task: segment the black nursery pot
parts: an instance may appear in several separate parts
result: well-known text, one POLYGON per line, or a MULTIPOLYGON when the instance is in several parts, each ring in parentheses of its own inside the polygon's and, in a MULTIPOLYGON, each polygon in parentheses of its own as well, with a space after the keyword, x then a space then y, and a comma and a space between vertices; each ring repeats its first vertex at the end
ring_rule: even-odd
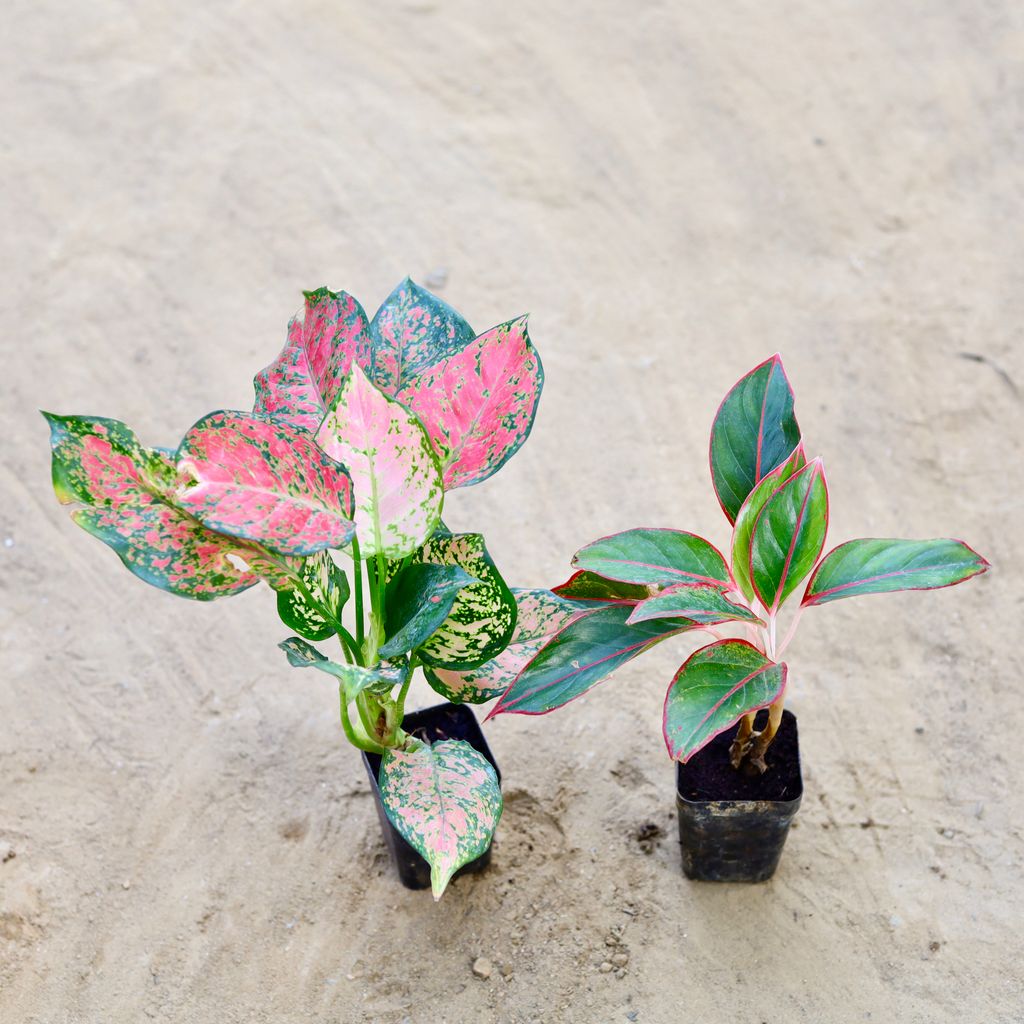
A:
MULTIPOLYGON (((405 715, 402 727, 406 732, 431 743, 446 739, 466 741, 489 761, 494 768, 500 784, 501 773, 488 746, 475 716, 468 706, 445 703, 405 715)), ((410 889, 426 889, 431 887, 430 867, 426 860, 403 838, 388 818, 382 803, 378 779, 382 759, 380 755, 363 752, 362 757, 371 785, 384 838, 403 885, 410 889)), ((490 863, 491 849, 490 844, 485 852, 459 869, 452 878, 457 878, 464 874, 482 871, 490 863)))
POLYGON ((689 761, 677 766, 677 805, 684 874, 690 879, 725 882, 761 882, 771 877, 777 868, 793 817, 800 806, 803 791, 796 717, 785 710, 778 732, 765 757, 769 769, 763 774, 748 775, 731 767, 728 750, 736 730, 719 735, 689 761))

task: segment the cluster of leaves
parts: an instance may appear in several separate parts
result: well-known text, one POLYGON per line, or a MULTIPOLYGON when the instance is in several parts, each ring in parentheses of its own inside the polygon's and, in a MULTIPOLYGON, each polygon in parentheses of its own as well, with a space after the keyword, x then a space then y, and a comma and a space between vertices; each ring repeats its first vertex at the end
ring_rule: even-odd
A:
POLYGON ((500 789, 492 766, 465 742, 450 739, 432 746, 403 732, 404 701, 415 667, 422 665, 432 686, 452 701, 487 699, 471 673, 502 654, 516 631, 519 605, 493 563, 480 534, 451 534, 441 521, 445 492, 490 478, 519 448, 530 432, 543 382, 542 366, 521 317, 478 335, 453 308, 406 278, 370 320, 353 296, 323 288, 306 293, 304 311, 291 322, 284 350, 255 378, 256 398, 252 412, 217 411, 194 424, 175 451, 144 447, 129 428, 116 420, 49 414, 55 491, 62 502, 79 504, 73 520, 113 548, 133 574, 171 593, 202 601, 238 593, 264 579, 276 592, 279 617, 296 634, 281 645, 292 665, 317 668, 337 679, 343 728, 355 746, 382 755, 381 790, 389 817, 432 866, 435 897, 440 895, 454 871, 486 849, 501 811, 500 789), (342 645, 342 660, 332 661, 311 644, 336 636, 342 645), (352 581, 331 552, 341 551, 352 558, 352 581))
POLYGON ((794 397, 778 355, 755 367, 728 392, 713 422, 710 446, 711 475, 718 500, 733 530, 728 561, 712 544, 695 534, 669 529, 634 529, 599 540, 581 549, 572 560, 577 572, 553 592, 546 612, 551 634, 522 663, 491 713, 545 714, 582 695, 620 666, 668 636, 703 629, 717 638, 684 661, 667 690, 663 715, 664 738, 671 758, 685 762, 717 735, 743 720, 732 758, 737 768, 746 757, 763 772, 764 754, 780 719, 788 668, 780 659, 803 609, 856 595, 947 587, 984 572, 989 563, 958 540, 861 539, 843 543, 822 557, 828 524, 828 493, 821 459, 807 460, 794 411, 794 397), (779 611, 804 581, 808 580, 785 640, 776 640, 779 611), (770 707, 768 726, 753 734, 754 714, 770 707), (722 631, 741 631, 742 637, 722 637, 722 631))

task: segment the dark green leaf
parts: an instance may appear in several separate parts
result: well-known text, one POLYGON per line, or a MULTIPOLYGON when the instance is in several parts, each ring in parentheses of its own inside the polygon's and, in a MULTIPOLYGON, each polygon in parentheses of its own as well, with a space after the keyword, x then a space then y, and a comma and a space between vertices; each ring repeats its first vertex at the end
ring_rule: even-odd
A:
POLYGON ((651 619, 674 618, 684 618, 703 625, 711 625, 731 621, 740 621, 763 625, 763 621, 746 607, 728 599, 721 589, 705 584, 677 584, 635 606, 628 621, 631 624, 651 619))
POLYGON ((403 569, 388 583, 385 598, 385 628, 388 639, 379 650, 383 656, 392 657, 418 648, 449 616, 459 591, 473 582, 473 577, 456 565, 427 564, 412 564, 403 569))
POLYGON ((905 590, 927 590, 952 586, 984 572, 989 568, 989 563, 960 540, 950 539, 916 540, 882 539, 858 539, 839 545, 821 561, 810 581, 803 600, 803 605, 817 605, 848 597, 905 590))
POLYGON ((714 737, 728 728, 749 712, 767 706, 777 700, 785 686, 787 670, 785 664, 774 664, 748 642, 739 640, 724 640, 698 650, 683 664, 669 688, 663 712, 663 732, 670 756, 684 763, 714 737))
POLYGON ((646 528, 629 530, 599 540, 581 549, 573 558, 573 565, 608 579, 629 583, 666 586, 682 582, 703 582, 725 586, 731 586, 731 578, 724 559, 714 546, 695 534, 675 530, 646 528))
POLYGON ((488 717, 503 713, 542 714, 553 710, 580 696, 625 663, 657 642, 673 634, 696 628, 696 624, 685 620, 659 619, 630 625, 627 621, 633 609, 631 605, 608 605, 583 614, 571 622, 552 638, 526 666, 513 684, 503 695, 488 717))
POLYGON ((564 583, 551 589, 555 595, 571 600, 592 603, 628 603, 635 604, 645 600, 652 595, 652 590, 648 585, 626 583, 615 580, 610 580, 586 570, 581 570, 576 572, 564 583))
POLYGON ((770 496, 756 519, 752 533, 750 563, 750 578, 758 598, 769 613, 774 613, 812 569, 822 550, 828 526, 828 497, 821 460, 817 458, 793 475, 770 496))
POLYGON ((752 370, 731 389, 719 408, 712 426, 710 450, 711 471, 716 494, 730 522, 734 522, 744 501, 757 482, 787 459, 800 440, 800 431, 794 413, 794 398, 780 358, 777 354, 752 370))

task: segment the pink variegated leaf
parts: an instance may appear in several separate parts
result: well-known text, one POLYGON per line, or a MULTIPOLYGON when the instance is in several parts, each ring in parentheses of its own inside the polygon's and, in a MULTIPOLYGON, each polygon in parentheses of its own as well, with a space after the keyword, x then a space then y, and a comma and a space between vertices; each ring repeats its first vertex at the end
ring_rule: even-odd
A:
POLYGON ((431 745, 420 743, 412 749, 387 751, 382 758, 379 779, 381 798, 388 817, 402 836, 431 865, 431 880, 434 899, 439 899, 455 871, 484 853, 490 844, 502 810, 501 790, 494 768, 485 757, 464 741, 447 740, 431 745))
POLYGON ((373 383, 386 394, 393 395, 414 382, 420 373, 446 357, 463 349, 474 340, 474 332, 460 314, 442 300, 406 277, 383 303, 371 322, 372 353, 367 372, 373 383))
POLYGON ((177 471, 167 454, 142 446, 132 431, 118 420, 44 414, 50 424, 54 487, 59 499, 65 504, 75 502, 88 506, 71 513, 76 523, 111 547, 130 571, 148 583, 175 594, 201 601, 234 594, 253 586, 262 575, 282 574, 288 566, 262 566, 259 574, 237 558, 259 560, 258 552, 247 552, 248 545, 210 531, 175 504, 173 493, 177 471))
POLYGON ((437 459, 422 425, 405 407, 376 388, 356 363, 315 438, 326 454, 347 466, 354 488, 354 516, 361 557, 370 558, 379 552, 394 560, 412 554, 433 532, 440 520, 444 491, 437 459))
POLYGON ((424 667, 426 678, 434 690, 452 702, 480 704, 499 696, 510 687, 525 666, 540 650, 551 637, 574 619, 592 610, 592 606, 561 598, 550 591, 541 589, 512 589, 518 609, 515 629, 507 645, 502 652, 478 668, 463 671, 424 667))
POLYGON ((177 492, 183 506, 206 526, 221 533, 256 542, 282 555, 301 556, 346 545, 355 529, 351 516, 351 482, 345 469, 322 452, 308 432, 268 418, 241 413, 220 411, 207 415, 188 431, 178 450, 178 468, 190 477, 177 492))
POLYGON ((529 340, 525 316, 496 327, 474 339, 469 345, 421 371, 412 383, 402 388, 395 397, 420 417, 437 451, 444 471, 444 482, 447 489, 478 483, 495 473, 521 446, 531 430, 543 383, 543 372, 539 356, 529 340))
POLYGON ((290 322, 286 345, 276 360, 254 378, 256 397, 253 411, 311 431, 318 428, 327 410, 334 402, 354 361, 365 368, 370 362, 370 333, 366 316, 360 304, 350 294, 321 288, 305 293, 305 312, 290 322))

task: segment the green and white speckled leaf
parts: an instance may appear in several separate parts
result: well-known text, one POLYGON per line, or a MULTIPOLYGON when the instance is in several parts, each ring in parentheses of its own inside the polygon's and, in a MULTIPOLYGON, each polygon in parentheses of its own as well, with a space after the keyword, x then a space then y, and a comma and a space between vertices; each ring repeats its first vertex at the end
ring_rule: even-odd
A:
POLYGON ((488 553, 482 534, 452 534, 439 530, 412 556, 416 561, 459 566, 477 581, 460 591, 451 612, 441 625, 419 649, 419 659, 426 666, 459 670, 476 668, 497 655, 509 642, 516 624, 516 601, 488 553))
POLYGON ((334 677, 343 685, 346 701, 352 701, 363 689, 380 694, 387 693, 404 681, 407 670, 406 664, 383 662, 372 668, 335 662, 327 658, 309 644, 298 637, 291 637, 278 644, 293 667, 311 667, 334 677))
POLYGON ((493 767, 485 757, 464 741, 448 740, 432 745, 421 744, 410 750, 388 750, 382 758, 379 781, 382 803, 389 818, 401 835, 431 866, 432 891, 435 901, 440 898, 453 874, 461 867, 483 854, 490 844, 502 812, 502 799, 499 783, 493 767))
POLYGON ((358 365, 354 365, 316 436, 321 449, 349 469, 354 491, 354 515, 361 556, 366 560, 380 552, 393 561, 413 553, 433 532, 440 519, 444 493, 439 465, 427 434, 415 416, 372 384, 358 365))
POLYGON ((372 352, 367 370, 369 378, 386 394, 393 395, 412 382, 423 371, 446 357, 462 350, 474 340, 474 332, 461 315, 445 302, 407 277, 394 289, 375 314, 370 325, 372 352))
POLYGON ((477 668, 463 671, 425 667, 423 672, 434 691, 454 703, 481 704, 499 696, 510 687, 522 670, 551 637, 575 618, 592 610, 593 606, 565 599, 544 589, 512 589, 518 612, 514 631, 508 644, 498 655, 477 668))
POLYGON ((387 585, 385 597, 385 625, 387 640, 380 648, 380 655, 390 657, 406 653, 420 647, 448 617, 460 591, 473 582, 473 578, 457 565, 421 563, 410 565, 399 571, 387 585))
POLYGON ((328 551, 321 551, 302 560, 301 581, 309 596, 294 585, 277 593, 278 614, 284 624, 308 640, 319 641, 335 635, 343 608, 350 595, 350 588, 346 574, 333 560, 328 551))
POLYGON ((173 495, 178 473, 167 453, 142 446, 133 432, 121 422, 103 418, 44 414, 51 427, 54 488, 62 503, 80 502, 88 506, 72 512, 73 521, 112 548, 130 571, 144 581, 179 596, 197 600, 209 600, 234 594, 253 586, 261 576, 279 572, 279 565, 262 564, 265 551, 209 530, 180 508, 173 495), (238 564, 231 556, 238 556, 249 565, 238 564))

